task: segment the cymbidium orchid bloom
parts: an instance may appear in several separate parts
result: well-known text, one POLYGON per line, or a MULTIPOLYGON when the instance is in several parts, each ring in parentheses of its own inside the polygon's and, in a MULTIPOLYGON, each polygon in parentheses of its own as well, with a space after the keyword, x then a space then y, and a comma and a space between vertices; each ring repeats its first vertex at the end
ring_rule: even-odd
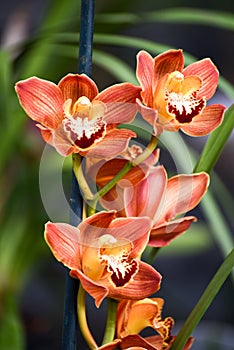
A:
MULTIPOLYGON (((204 172, 188 175, 177 175, 168 179, 166 171, 163 166, 152 167, 144 178, 136 184, 131 185, 122 183, 118 185, 114 192, 110 191, 108 197, 105 197, 105 201, 101 200, 102 205, 108 209, 113 208, 113 202, 118 211, 119 216, 128 216, 133 217, 148 216, 152 221, 149 243, 150 246, 160 247, 168 245, 172 240, 187 230, 190 226, 192 222, 197 220, 195 216, 188 216, 177 218, 177 216, 185 213, 196 207, 206 192, 209 184, 209 175, 204 172)), ((97 183, 104 185, 104 177, 97 177, 97 183)))
POLYGON ((147 297, 159 289, 161 280, 161 276, 154 268, 138 259, 146 246, 149 238, 150 222, 149 218, 145 217, 137 218, 116 218, 116 214, 113 210, 108 212, 100 212, 89 217, 79 224, 77 228, 68 224, 60 223, 47 223, 45 227, 45 239, 55 257, 71 270, 70 275, 75 278, 79 279, 83 287, 95 300, 96 306, 99 307, 103 299, 107 296, 118 300, 123 299, 133 299, 137 300, 147 297))
POLYGON ((166 347, 169 343, 171 339, 171 330, 174 324, 174 320, 170 317, 168 317, 162 320, 161 315, 164 300, 160 298, 147 298, 138 301, 128 300, 123 300, 119 302, 117 312, 117 326, 116 330, 118 338, 123 338, 129 335, 133 334, 137 334, 141 332, 144 328, 149 327, 153 328, 163 339, 163 345, 166 347))
POLYGON ((221 124, 225 107, 219 104, 215 104, 207 106, 207 102, 214 94, 218 84, 218 78, 219 74, 217 69, 210 59, 207 58, 191 64, 184 69, 184 58, 182 50, 169 50, 153 58, 145 51, 140 51, 137 56, 137 65, 136 74, 142 88, 141 98, 138 102, 142 117, 154 126, 154 131, 156 134, 161 133, 164 129, 172 131, 177 131, 180 129, 185 133, 191 136, 201 136, 209 133, 221 124))
POLYGON ((87 155, 104 158, 111 158, 122 152, 127 147, 129 139, 135 136, 135 133, 126 129, 117 130, 116 125, 123 123, 129 123, 134 119, 137 108, 135 102, 140 95, 140 88, 128 83, 117 84, 110 87, 99 93, 95 82, 90 78, 84 74, 68 74, 60 80, 57 85, 49 81, 34 77, 21 81, 16 84, 16 90, 20 102, 25 111, 30 118, 38 122, 38 126, 45 141, 54 146, 61 155, 66 156, 74 152, 83 155, 87 155))

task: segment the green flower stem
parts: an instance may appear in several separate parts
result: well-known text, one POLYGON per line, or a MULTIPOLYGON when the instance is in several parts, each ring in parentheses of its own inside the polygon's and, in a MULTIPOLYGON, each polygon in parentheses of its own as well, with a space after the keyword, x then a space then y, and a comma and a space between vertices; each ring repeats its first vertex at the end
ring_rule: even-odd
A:
POLYGON ((157 247, 147 246, 143 254, 144 254, 144 258, 147 263, 151 265, 152 265, 160 249, 160 247, 157 247))
POLYGON ((86 293, 81 284, 80 283, 79 288, 77 300, 77 312, 80 329, 84 338, 88 345, 90 349, 97 349, 98 347, 90 331, 87 323, 86 314, 86 293))
POLYGON ((221 287, 232 270, 234 265, 234 248, 232 250, 223 262, 212 279, 198 302, 190 314, 182 327, 179 332, 175 340, 172 345, 171 350, 182 350, 188 339, 208 308, 211 303, 221 287))
POLYGON ((105 332, 103 340, 102 345, 112 342, 114 340, 115 334, 116 320, 117 308, 118 302, 110 298, 107 298, 107 306, 108 310, 107 317, 105 332))
POLYGON ((94 206, 97 201, 114 187, 120 179, 122 179, 131 169, 133 167, 138 165, 148 158, 152 153, 154 151, 158 144, 158 138, 154 135, 152 135, 151 139, 148 145, 142 153, 135 159, 126 163, 124 167, 115 175, 111 181, 110 181, 104 186, 94 195, 94 199, 90 204, 90 206, 94 206))
POLYGON ((73 164, 73 171, 75 175, 81 190, 86 200, 92 200, 93 198, 93 194, 89 187, 89 186, 85 178, 82 168, 82 163, 81 165, 82 158, 79 154, 75 153, 74 152, 72 156, 73 164))

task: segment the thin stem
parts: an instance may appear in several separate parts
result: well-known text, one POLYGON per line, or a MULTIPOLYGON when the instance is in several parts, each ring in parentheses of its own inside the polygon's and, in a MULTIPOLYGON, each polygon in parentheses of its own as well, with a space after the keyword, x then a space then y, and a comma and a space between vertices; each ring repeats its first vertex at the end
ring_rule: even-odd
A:
POLYGON ((79 185, 81 189, 85 199, 88 200, 92 200, 93 198, 93 194, 85 178, 83 171, 81 161, 82 163, 82 158, 79 154, 75 153, 74 152, 72 156, 73 162, 73 170, 79 185))
POLYGON ((108 309, 106 325, 105 332, 102 344, 104 345, 105 344, 112 342, 115 336, 116 318, 117 308, 118 302, 110 298, 107 298, 107 305, 108 309))
POLYGON ((94 201, 90 203, 90 206, 93 206, 93 202, 95 204, 97 201, 114 187, 120 179, 122 179, 131 169, 133 167, 138 165, 148 158, 150 156, 157 146, 158 142, 158 138, 157 137, 153 135, 148 145, 142 153, 142 154, 132 161, 127 162, 123 168, 114 176, 112 180, 111 180, 97 192, 94 196, 94 201))
POLYGON ((80 328, 80 329, 85 340, 90 348, 91 349, 97 349, 98 347, 90 331, 87 323, 86 314, 86 293, 81 284, 80 283, 77 299, 77 311, 80 328))
POLYGON ((172 345, 171 350, 182 350, 188 339, 208 308, 232 270, 234 265, 234 248, 223 262, 212 279, 198 302, 190 314, 182 327, 179 332, 175 340, 172 345))

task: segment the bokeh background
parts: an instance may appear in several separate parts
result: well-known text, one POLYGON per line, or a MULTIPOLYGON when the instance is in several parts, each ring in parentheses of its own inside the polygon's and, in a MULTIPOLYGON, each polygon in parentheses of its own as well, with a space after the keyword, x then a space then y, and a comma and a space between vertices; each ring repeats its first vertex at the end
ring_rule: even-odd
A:
MULTIPOLYGON (((59 195, 69 199, 71 177, 71 159, 64 160, 42 142, 39 131, 20 107, 14 91, 14 82, 34 75, 57 82, 68 72, 77 72, 77 62, 79 39, 80 1, 50 0, 25 0, 20 2, 13 0, 1 2, 0 23, 0 103, 0 307, 0 350, 22 350, 61 349, 65 269, 53 257, 43 239, 43 226, 48 220, 69 221, 69 211, 59 195), (58 191, 57 184, 62 185, 58 191)), ((187 64, 192 58, 210 57, 220 70, 221 84, 211 103, 222 103, 229 107, 234 101, 234 72, 233 68, 234 46, 234 3, 229 0, 217 1, 178 1, 166 0, 162 1, 144 0, 113 1, 97 0, 96 5, 93 68, 93 78, 101 90, 111 84, 124 81, 136 82, 134 75, 136 53, 141 49, 149 51, 153 56, 171 47, 184 49, 187 64)), ((188 232, 169 247, 161 250, 155 261, 155 266, 163 275, 162 289, 156 295, 165 298, 164 316, 170 315, 176 319, 175 334, 198 300, 200 296, 233 244, 233 201, 234 185, 233 151, 234 139, 231 135, 211 175, 211 188, 209 197, 193 212, 200 220, 188 232)), ((234 318, 233 287, 234 279, 230 277, 225 283, 194 333, 196 340, 193 348, 204 350, 234 350, 234 318)), ((161 144, 162 149, 160 161, 171 175, 177 171, 190 173, 195 160, 208 138, 204 137, 193 139, 180 134, 163 138, 161 144)), ((105 315, 105 304, 100 313, 95 310, 92 299, 88 299, 90 324, 98 340, 104 331, 101 325, 105 315)), ((81 342, 80 349, 87 349, 81 342)))

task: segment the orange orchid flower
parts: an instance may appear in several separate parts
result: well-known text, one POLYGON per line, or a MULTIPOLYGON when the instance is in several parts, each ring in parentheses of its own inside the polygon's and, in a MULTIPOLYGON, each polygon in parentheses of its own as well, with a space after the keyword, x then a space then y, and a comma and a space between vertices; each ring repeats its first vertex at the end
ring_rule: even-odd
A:
POLYGON ((174 324, 174 320, 170 317, 165 318, 167 319, 162 320, 161 315, 164 300, 160 298, 147 298, 138 301, 128 300, 123 300, 119 302, 117 312, 117 338, 123 338, 132 334, 137 334, 141 332, 144 328, 150 327, 154 329, 161 336, 163 340, 163 345, 166 347, 170 341, 171 337, 171 330, 174 324))
POLYGON ((164 166, 158 166, 151 169, 147 177, 137 184, 134 188, 126 187, 124 191, 124 205, 126 212, 126 216, 149 216, 152 220, 152 225, 150 235, 149 245, 156 247, 166 246, 174 239, 187 230, 193 221, 197 221, 196 216, 188 216, 177 218, 177 216, 185 213, 196 207, 206 192, 209 184, 209 175, 204 172, 186 175, 177 175, 168 179, 164 166))
POLYGON ((209 133, 220 125, 222 121, 225 108, 222 104, 215 104, 207 106, 207 102, 214 94, 218 84, 218 78, 219 74, 217 69, 210 59, 207 58, 191 64, 184 69, 184 58, 182 50, 169 50, 153 58, 145 51, 140 51, 137 56, 137 65, 136 74, 142 88, 141 99, 138 99, 138 104, 143 118, 154 126, 154 130, 155 134, 159 134, 165 129, 171 131, 177 131, 180 129, 185 133, 191 136, 202 136, 209 133))
POLYGON ((119 130, 115 127, 119 124, 131 122, 134 118, 137 110, 136 98, 140 96, 140 88, 128 83, 117 84, 110 87, 99 93, 95 82, 90 78, 84 74, 68 74, 59 81, 58 85, 48 81, 34 77, 21 81, 16 84, 16 90, 20 102, 27 115, 32 119, 38 122, 38 126, 45 141, 54 146, 61 155, 67 156, 73 152, 96 157, 111 158, 122 152, 127 146, 129 139, 135 136, 135 133, 126 129, 119 130))
MULTIPOLYGON (((123 182, 119 184, 100 200, 103 207, 107 209, 113 209, 114 206, 118 212, 118 216, 135 217, 148 216, 152 221, 149 243, 148 244, 155 247, 160 247, 168 245, 175 238, 186 231, 190 227, 191 223, 197 220, 195 216, 188 216, 177 218, 176 217, 189 211, 196 207, 206 192, 209 184, 209 175, 204 172, 187 175, 181 174, 168 179, 166 171, 163 166, 151 166, 148 170, 144 177, 135 181, 123 182)), ((108 167, 109 162, 107 162, 103 170, 98 173, 96 179, 97 184, 102 187, 107 179, 104 177, 105 171, 108 167)), ((112 166, 112 174, 114 177, 114 170, 112 166)), ((118 160, 112 160, 115 162, 118 160)))
POLYGON ((150 223, 149 218, 116 218, 116 214, 113 210, 108 212, 100 212, 87 218, 79 224, 77 228, 65 223, 47 223, 45 227, 45 239, 56 259, 61 262, 71 270, 70 275, 75 278, 79 279, 83 287, 95 300, 96 306, 99 307, 103 299, 107 296, 118 300, 123 298, 132 299, 141 299, 150 295, 159 289, 161 280, 161 275, 153 268, 149 265, 141 261, 137 258, 143 251, 148 242, 149 237, 150 223))

